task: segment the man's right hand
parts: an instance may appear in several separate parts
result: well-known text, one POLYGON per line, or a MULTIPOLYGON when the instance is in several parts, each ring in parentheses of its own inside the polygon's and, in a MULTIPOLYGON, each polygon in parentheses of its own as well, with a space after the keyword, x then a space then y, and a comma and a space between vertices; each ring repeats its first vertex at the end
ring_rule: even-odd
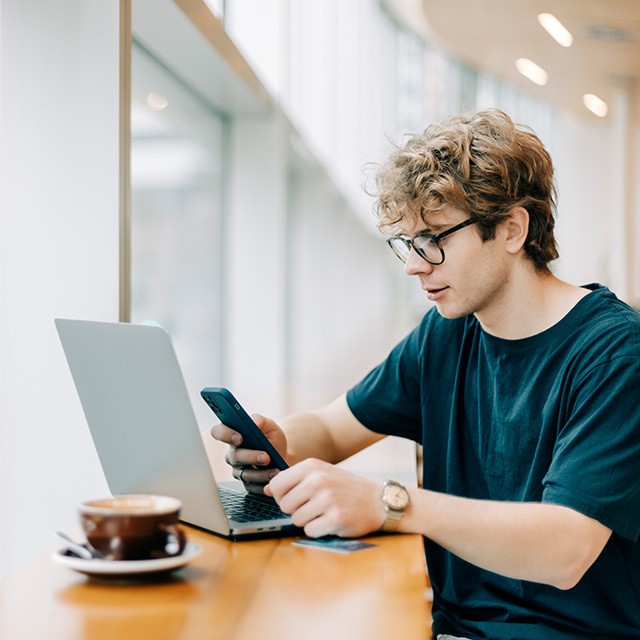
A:
MULTIPOLYGON (((271 463, 270 456, 265 452, 242 448, 242 434, 219 422, 211 428, 210 433, 213 438, 231 446, 226 456, 226 462, 232 466, 234 478, 241 480, 247 490, 252 493, 263 494, 264 488, 279 471, 274 468, 268 468, 271 463)), ((268 439, 286 460, 287 444, 286 435, 276 422, 259 414, 252 414, 252 418, 268 439)))

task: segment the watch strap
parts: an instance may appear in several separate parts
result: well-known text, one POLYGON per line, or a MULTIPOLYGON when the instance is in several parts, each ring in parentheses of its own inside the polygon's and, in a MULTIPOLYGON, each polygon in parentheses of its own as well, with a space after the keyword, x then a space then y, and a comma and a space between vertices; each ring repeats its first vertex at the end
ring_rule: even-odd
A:
POLYGON ((383 485, 382 494, 382 499, 386 514, 386 518, 379 530, 383 532, 395 532, 399 525, 401 519, 410 503, 409 495, 405 486, 398 482, 393 480, 386 480, 383 485), (406 503, 400 508, 395 508, 388 503, 385 498, 385 495, 387 488, 392 485, 401 488, 406 495, 406 503))
POLYGON ((395 532, 399 525, 401 519, 404 514, 404 511, 394 510, 396 509, 391 509, 385 506, 386 513, 386 517, 380 530, 380 531, 385 532, 395 532))

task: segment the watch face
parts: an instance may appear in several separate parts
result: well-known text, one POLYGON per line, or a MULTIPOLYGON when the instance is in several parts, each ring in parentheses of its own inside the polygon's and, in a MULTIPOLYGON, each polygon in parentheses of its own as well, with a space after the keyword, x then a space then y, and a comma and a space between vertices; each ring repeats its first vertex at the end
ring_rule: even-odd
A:
POLYGON ((400 485, 390 484, 385 489, 385 501, 388 506, 393 509, 403 509, 407 506, 408 500, 408 495, 406 489, 400 485))

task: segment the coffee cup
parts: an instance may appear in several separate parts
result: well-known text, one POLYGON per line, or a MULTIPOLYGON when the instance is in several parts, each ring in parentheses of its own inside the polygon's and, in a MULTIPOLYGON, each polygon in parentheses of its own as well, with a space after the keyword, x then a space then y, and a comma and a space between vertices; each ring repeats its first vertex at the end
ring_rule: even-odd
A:
POLYGON ((181 555, 186 544, 186 537, 182 528, 177 525, 182 504, 178 499, 166 496, 150 495, 120 495, 114 497, 88 501, 79 506, 80 521, 90 547, 97 557, 108 560, 146 560, 181 555))

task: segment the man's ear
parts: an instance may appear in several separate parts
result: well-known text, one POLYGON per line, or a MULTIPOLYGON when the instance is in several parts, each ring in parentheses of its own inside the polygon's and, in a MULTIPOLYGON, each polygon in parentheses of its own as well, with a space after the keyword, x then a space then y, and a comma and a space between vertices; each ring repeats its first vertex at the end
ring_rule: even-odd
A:
POLYGON ((509 212, 505 222, 506 234, 505 238, 507 251, 512 254, 517 254, 523 247, 528 234, 529 224, 529 212, 523 207, 516 207, 509 212))

